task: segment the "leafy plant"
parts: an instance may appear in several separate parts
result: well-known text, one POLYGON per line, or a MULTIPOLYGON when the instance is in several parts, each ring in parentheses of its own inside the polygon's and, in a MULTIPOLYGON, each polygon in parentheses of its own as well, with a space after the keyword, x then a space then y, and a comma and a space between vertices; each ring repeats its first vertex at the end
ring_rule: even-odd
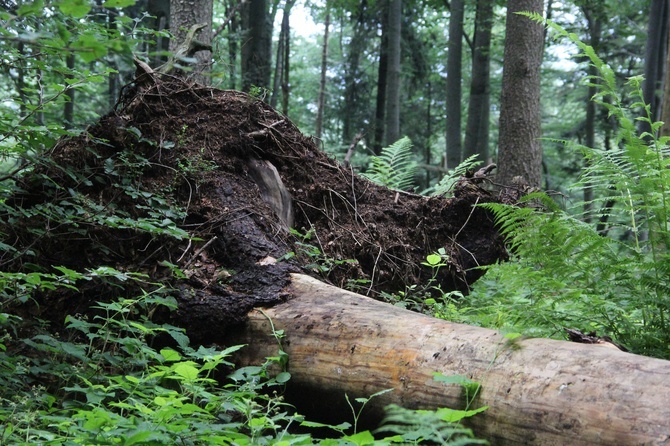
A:
POLYGON ((371 157, 369 170, 363 175, 378 184, 399 190, 409 190, 413 185, 416 168, 416 164, 413 159, 412 144, 411 140, 405 136, 389 146, 382 149, 380 155, 371 157))
MULTIPOLYGON (((472 294, 461 302, 458 314, 468 321, 536 335, 560 335, 566 327, 580 327, 588 331, 596 330, 614 337, 636 352, 670 359, 670 328, 668 320, 670 305, 670 288, 666 285, 670 264, 668 218, 670 211, 668 196, 670 181, 668 137, 657 137, 661 123, 652 121, 649 107, 642 101, 641 80, 638 76, 628 80, 626 93, 639 99, 629 107, 624 105, 612 71, 595 53, 593 49, 551 22, 546 22, 552 30, 576 43, 598 71, 597 94, 594 98, 618 122, 618 144, 609 151, 566 143, 568 147, 578 151, 589 161, 578 187, 594 187, 607 203, 596 217, 596 223, 586 223, 579 218, 581 211, 572 214, 562 209, 545 193, 535 193, 526 197, 527 206, 483 205, 492 211, 515 256, 514 262, 489 267, 487 275, 475 285, 472 294), (636 122, 648 127, 649 131, 637 129, 636 122)), ((525 14, 537 21, 544 21, 538 14, 525 14)))

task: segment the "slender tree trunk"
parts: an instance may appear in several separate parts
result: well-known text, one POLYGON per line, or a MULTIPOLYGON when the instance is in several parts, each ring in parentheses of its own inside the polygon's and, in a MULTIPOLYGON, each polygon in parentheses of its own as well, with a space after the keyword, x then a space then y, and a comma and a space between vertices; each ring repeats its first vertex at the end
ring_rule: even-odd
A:
POLYGON ((268 11, 268 0, 251 0, 245 7, 244 21, 245 37, 245 43, 242 47, 242 90, 248 92, 254 87, 269 88, 271 75, 271 45, 272 25, 268 11))
POLYGON ((239 35, 240 30, 239 17, 239 12, 236 11, 237 7, 236 1, 232 0, 226 3, 226 13, 230 20, 228 27, 228 88, 233 89, 237 89, 237 75, 239 43, 239 35))
MULTIPOLYGON (((597 68, 590 63, 586 74, 590 77, 588 89, 587 89, 585 126, 585 146, 595 148, 596 103, 592 99, 597 92, 597 68)), ((590 39, 590 45, 597 54, 600 43, 602 23, 604 22, 603 12, 601 8, 591 8, 583 5, 582 9, 587 20, 590 39)), ((593 218, 594 194, 593 185, 587 182, 584 186, 583 194, 584 198, 583 220, 589 224, 593 218)))
POLYGON ((452 0, 450 8, 448 53, 447 64, 446 97, 446 112, 447 116, 446 127, 446 163, 448 168, 455 168, 462 160, 461 129, 462 75, 462 51, 463 29, 464 5, 463 0, 452 0))
MULTIPOLYGON (((662 85, 668 29, 668 18, 669 0, 652 0, 651 2, 645 59, 645 79, 643 87, 643 97, 646 104, 650 105, 652 121, 658 120, 660 115, 660 98, 658 93, 661 89, 662 85)), ((643 124, 643 128, 646 132, 650 130, 648 124, 643 124)))
POLYGON ((664 123, 660 131, 660 136, 670 136, 670 49, 670 32, 666 38, 666 55, 665 60, 664 83, 661 116, 660 118, 664 123))
POLYGON ((330 15, 331 15, 329 2, 327 0, 325 5, 326 11, 324 27, 325 25, 321 60, 320 81, 317 114, 315 126, 315 136, 320 139, 322 138, 324 115, 326 91, 327 72, 328 64, 328 46, 330 22, 330 15))
MULTIPOLYGON (((119 80, 118 65, 116 62, 115 55, 112 54, 108 56, 109 58, 109 66, 116 71, 109 74, 108 81, 108 97, 109 108, 112 109, 118 100, 119 92, 119 80)), ((114 10, 110 9, 107 12, 107 25, 109 30, 113 33, 117 30, 116 16, 117 14, 114 10)))
POLYGON ((490 67, 491 33, 493 22, 493 12, 494 0, 478 0, 475 21, 475 30, 473 46, 472 69, 469 104, 463 153, 464 159, 477 153, 481 161, 487 162, 489 158, 489 127, 490 105, 490 67))
MULTIPOLYGON (((146 5, 146 11, 150 16, 147 20, 148 27, 157 31, 170 30, 170 0, 147 0, 146 5)), ((167 61, 167 57, 164 53, 169 51, 169 39, 159 35, 155 37, 155 46, 145 47, 145 51, 153 54, 151 65, 155 68, 160 66, 167 61)), ((146 41, 152 40, 154 38, 148 35, 146 41)), ((141 10, 136 12, 138 18, 141 14, 141 10)))
MULTIPOLYGON (((430 80, 427 85, 427 96, 426 125, 426 132, 424 152, 424 161, 425 165, 430 166, 431 164, 431 154, 432 124, 432 85, 430 80)), ((424 188, 426 189, 430 187, 431 178, 431 174, 430 170, 426 169, 425 173, 424 188)))
POLYGON ((388 15, 382 14, 381 26, 382 34, 381 36, 377 86, 375 118, 374 135, 373 150, 376 155, 380 154, 384 144, 386 103, 387 99, 388 67, 388 15))
MULTIPOLYGON (((210 45, 212 32, 213 0, 170 0, 170 30, 174 37, 170 42, 170 51, 174 52, 178 47, 184 43, 186 35, 191 27, 196 24, 203 24, 207 26, 196 35, 198 41, 206 45, 210 45)), ((211 51, 206 50, 196 52, 194 56, 198 62, 193 66, 194 72, 193 78, 200 83, 209 84, 211 79, 208 74, 211 69, 211 51)))
MULTIPOLYGON (((75 94, 75 89, 68 87, 65 93, 67 99, 64 105, 64 127, 66 130, 71 129, 74 125, 74 116, 75 94)), ((75 66, 75 55, 73 52, 69 52, 66 57, 66 66, 69 71, 74 70, 75 66)))
POLYGON ((388 21, 388 27, 389 31, 388 40, 388 59, 387 95, 385 124, 385 140, 387 146, 400 139, 400 109, 401 81, 400 77, 401 69, 401 34, 402 12, 402 0, 389 0, 388 21))
POLYGON ((363 115, 360 110, 361 104, 360 100, 364 86, 361 81, 361 75, 360 62, 362 58, 368 35, 366 23, 367 17, 367 2, 363 1, 358 6, 354 28, 350 43, 346 47, 347 51, 344 79, 345 84, 344 99, 342 114, 342 137, 343 141, 349 141, 353 139, 354 135, 358 133, 362 125, 362 121, 363 115))
POLYGON ((542 169, 542 148, 539 139, 541 135, 540 92, 540 69, 544 45, 544 31, 543 26, 515 13, 522 11, 529 11, 543 14, 543 0, 517 0, 509 2, 507 12, 500 116, 500 120, 497 182, 502 185, 512 185, 514 177, 520 177, 531 186, 540 188, 542 169))

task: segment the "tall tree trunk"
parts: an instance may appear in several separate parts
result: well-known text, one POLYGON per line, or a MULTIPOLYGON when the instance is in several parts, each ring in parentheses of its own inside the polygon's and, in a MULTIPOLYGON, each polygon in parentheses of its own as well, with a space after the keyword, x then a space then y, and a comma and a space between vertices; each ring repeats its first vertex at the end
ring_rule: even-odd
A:
MULTIPOLYGON (((589 79, 589 85, 587 91, 586 105, 585 130, 585 147, 595 148, 596 103, 592 99, 597 92, 597 69, 593 64, 589 64, 587 72, 589 79)), ((602 23, 604 22, 603 11, 601 7, 590 7, 590 3, 586 3, 582 8, 587 21, 590 40, 589 44, 597 54, 600 43, 602 23)), ((591 183, 587 182, 584 186, 583 195, 584 200, 583 211, 583 220, 589 224, 593 219, 594 191, 591 183)))
POLYGON ((670 136, 670 49, 670 32, 666 38, 666 52, 665 61, 664 82, 664 86, 660 120, 664 122, 664 123, 660 130, 660 136, 670 136))
POLYGON ((381 27, 382 33, 381 37, 378 70, 377 88, 374 131, 373 146, 373 150, 376 155, 380 154, 384 144, 386 103, 387 99, 388 67, 388 15, 382 13, 381 27))
MULTIPOLYGON (((658 120, 660 115, 660 101, 659 92, 662 87, 663 74, 668 30, 668 26, 669 0, 652 0, 650 11, 645 59, 645 79, 643 87, 643 95, 645 103, 650 105, 652 121, 658 120)), ((643 124, 643 129, 648 132, 650 129, 649 124, 643 124)))
POLYGON ((446 163, 448 168, 456 167, 461 162, 462 156, 461 131, 462 73, 462 51, 463 29, 464 5, 463 0, 452 0, 450 8, 448 53, 447 61, 446 104, 447 121, 446 126, 446 163))
POLYGON ((329 2, 326 0, 326 12, 324 25, 325 27, 324 32, 322 52, 321 62, 320 79, 317 113, 315 128, 315 134, 316 138, 321 139, 322 137, 324 116, 326 89, 328 61, 328 46, 330 22, 330 15, 331 15, 329 2))
POLYGON ((472 71, 468 112, 463 153, 464 159, 477 153, 481 161, 487 162, 489 157, 489 127, 490 105, 490 67, 491 33, 493 22, 493 12, 494 0, 478 0, 475 21, 475 30, 472 55, 472 71))
MULTIPOLYGON (((116 71, 109 74, 108 79, 108 100, 109 108, 112 109, 116 103, 119 95, 120 82, 119 79, 118 66, 114 54, 109 54, 109 66, 116 71)), ((115 33, 117 29, 116 17, 117 15, 116 11, 109 9, 107 12, 107 26, 111 33, 115 33)))
POLYGON ((285 40, 283 50, 284 51, 283 60, 281 89, 282 93, 282 105, 281 110, 284 115, 288 115, 289 109, 290 85, 290 25, 289 20, 290 14, 290 10, 295 2, 295 0, 287 0, 284 13, 284 19, 282 23, 282 30, 285 34, 285 40))
POLYGON ((254 87, 269 88, 271 75, 271 45, 272 25, 268 11, 268 0, 252 0, 245 4, 243 17, 245 34, 245 43, 242 47, 242 90, 248 92, 254 87))
MULTIPOLYGON (((146 11, 150 17, 147 22, 148 27, 157 31, 170 30, 170 6, 171 0, 147 0, 146 5, 146 11)), ((167 57, 164 53, 169 51, 169 39, 162 37, 160 34, 156 37, 155 46, 144 49, 149 53, 153 52, 153 57, 151 63, 152 67, 158 67, 167 61, 167 57)), ((146 41, 151 41, 153 37, 147 36, 146 41)), ((142 14, 137 10, 137 17, 142 14)))
POLYGON ((522 11, 529 11, 543 14, 543 0, 516 0, 508 3, 506 26, 500 117, 497 184, 512 185, 514 177, 520 176, 532 187, 541 187, 542 159, 542 149, 539 138, 541 134, 540 85, 540 69, 544 45, 544 31, 543 26, 515 13, 522 11))
POLYGON ((237 81, 238 53, 239 49, 239 33, 240 29, 238 6, 237 1, 233 0, 229 0, 226 4, 226 14, 229 18, 228 31, 228 88, 233 89, 238 88, 237 81))
MULTIPOLYGON (((75 89, 68 86, 65 92, 65 95, 67 99, 64 105, 64 113, 63 117, 64 123, 64 127, 66 130, 72 128, 74 124, 74 116, 75 94, 75 89)), ((74 52, 69 52, 66 57, 66 65, 67 69, 71 72, 75 67, 75 56, 74 52)))
POLYGON ((400 86, 401 82, 400 76, 401 70, 401 34, 402 12, 402 0, 389 0, 388 19, 388 56, 386 96, 385 137, 386 146, 400 139, 400 98, 401 90, 400 86))
POLYGON ((348 52, 346 56, 346 61, 344 79, 345 86, 343 108, 341 112, 342 120, 342 137, 343 141, 351 141, 360 130, 363 115, 360 110, 361 106, 360 98, 364 87, 361 81, 361 73, 360 64, 368 35, 367 27, 366 23, 367 19, 367 1, 364 1, 359 4, 353 31, 349 45, 346 45, 348 52))
MULTIPOLYGON (((206 45, 211 45, 213 6, 213 0, 170 0, 170 30, 174 37, 170 42, 170 51, 175 52, 177 48, 185 42, 186 35, 191 27, 196 24, 202 24, 207 26, 196 35, 199 42, 206 45)), ((193 66, 194 72, 193 78, 197 81, 206 84, 210 84, 210 78, 208 74, 211 69, 211 51, 206 50, 196 52, 194 56, 198 62, 193 66)))

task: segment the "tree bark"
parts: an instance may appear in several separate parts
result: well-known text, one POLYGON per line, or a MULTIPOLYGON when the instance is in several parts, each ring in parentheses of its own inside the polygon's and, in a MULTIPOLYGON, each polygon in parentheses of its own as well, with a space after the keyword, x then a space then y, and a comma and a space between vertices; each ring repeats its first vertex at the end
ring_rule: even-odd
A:
MULTIPOLYGON (((213 6, 213 0, 170 0, 170 30, 174 37, 170 42, 170 51, 174 53, 185 40, 190 28, 196 24, 202 24, 206 26, 196 35, 199 42, 204 45, 211 45, 213 6)), ((196 52, 193 56, 198 61, 192 66, 194 71, 191 77, 197 81, 204 84, 210 84, 210 79, 208 75, 211 68, 211 51, 206 50, 196 52)))
POLYGON ((462 160, 461 129, 462 73, 462 50, 464 5, 462 0, 452 0, 450 9, 448 55, 447 63, 446 108, 447 117, 446 128, 446 163, 448 168, 455 168, 462 160))
MULTIPOLYGON (((597 92, 597 69, 593 64, 589 64, 587 71, 587 75, 589 78, 589 84, 587 89, 586 108, 586 113, 584 126, 585 130, 585 146, 591 148, 595 148, 596 103, 593 98, 597 92)), ((602 8, 596 7, 592 8, 590 4, 585 4, 582 9, 587 20, 590 45, 597 54, 600 43, 602 24, 604 20, 602 8)), ((583 208, 584 214, 583 219, 586 223, 590 223, 593 219, 593 211, 594 191, 591 183, 587 182, 584 186, 583 196, 584 198, 584 204, 583 208)))
POLYGON ((324 26, 325 27, 324 32, 322 52, 321 62, 320 79, 318 102, 317 114, 315 126, 315 138, 322 139, 324 115, 326 88, 328 60, 328 46, 330 22, 330 6, 327 0, 326 2, 326 12, 324 26))
POLYGON ((483 385, 475 405, 490 407, 469 421, 477 436, 486 438, 496 445, 662 445, 670 439, 670 362, 626 353, 598 345, 541 339, 507 340, 496 331, 452 323, 411 312, 324 284, 308 276, 293 274, 287 290, 294 298, 271 308, 251 311, 249 324, 233 341, 254 346, 241 350, 238 360, 239 365, 260 364, 269 356, 276 356, 278 347, 271 326, 286 333, 280 344, 289 356, 288 370, 292 377, 289 383, 291 400, 299 406, 307 401, 333 414, 335 405, 344 405, 346 398, 365 397, 390 387, 394 390, 369 401, 366 414, 375 419, 383 406, 393 403, 409 408, 463 407, 462 390, 457 386, 446 386, 432 379, 434 373, 467 376, 483 385))
POLYGON ((388 7, 388 50, 387 54, 388 60, 387 71, 386 98, 385 129, 385 143, 387 146, 392 144, 400 138, 400 109, 401 81, 400 77, 401 67, 401 34, 402 12, 402 0, 389 0, 388 7))
POLYGON ((243 18, 246 35, 245 43, 242 47, 242 90, 248 92, 254 87, 269 88, 271 75, 271 46, 272 24, 268 12, 268 0, 252 0, 245 4, 243 18))
MULTIPOLYGON (((650 10, 645 59, 643 94, 645 103, 649 105, 651 110, 651 119, 654 121, 659 119, 660 111, 660 96, 658 93, 662 86, 663 75, 666 47, 666 43, 668 32, 668 0, 652 0, 650 10)), ((642 123, 644 131, 650 131, 649 125, 642 123)))
POLYGON ((379 155, 384 145, 385 123, 386 104, 387 98, 388 64, 388 15, 383 14, 380 25, 381 31, 381 36, 379 56, 375 117, 374 133, 373 138, 373 150, 376 155, 379 155))
POLYGON ((517 0, 509 3, 507 12, 501 101, 500 102, 500 119, 497 184, 510 185, 515 177, 520 176, 532 187, 541 187, 542 159, 542 147, 539 139, 541 135, 540 92, 540 69, 544 45, 544 32, 542 26, 516 13, 522 11, 529 11, 543 14, 543 0, 517 0))
POLYGON ((489 154, 489 149, 490 83, 490 67, 491 33, 493 22, 493 0, 478 0, 475 23, 475 33, 473 46, 472 69, 469 104, 463 154, 463 158, 478 154, 481 161, 488 162, 489 154))

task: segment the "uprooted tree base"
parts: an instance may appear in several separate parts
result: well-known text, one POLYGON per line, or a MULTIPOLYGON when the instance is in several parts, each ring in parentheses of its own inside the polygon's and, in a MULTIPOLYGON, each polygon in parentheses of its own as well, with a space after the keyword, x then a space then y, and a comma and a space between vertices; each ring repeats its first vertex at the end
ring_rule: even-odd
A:
MULTIPOLYGON (((449 256, 448 267, 441 268, 435 282, 444 290, 465 289, 483 273, 475 267, 505 258, 505 248, 489 213, 475 204, 495 199, 478 187, 461 188, 452 199, 421 196, 398 192, 376 185, 326 156, 312 139, 303 135, 291 122, 258 99, 242 93, 194 85, 168 76, 128 87, 116 109, 77 137, 62 139, 33 171, 22 177, 3 217, 4 242, 18 250, 2 254, 3 270, 18 270, 27 263, 43 266, 59 265, 78 271, 107 264, 123 271, 144 271, 152 282, 170 281, 178 290, 179 311, 173 316, 195 342, 225 342, 227 328, 244 321, 251 307, 285 301, 289 272, 301 270, 341 287, 358 285, 357 292, 373 296, 427 282, 435 272, 421 264, 427 254, 443 247, 449 256), (295 227, 305 238, 288 231, 271 206, 262 200, 249 167, 254 160, 273 164, 294 201, 295 227), (170 221, 190 235, 173 237, 159 231, 172 227, 170 221), (188 278, 175 279, 169 263, 183 269, 188 278), (163 221, 163 229, 145 219, 163 221)), ((119 292, 92 280, 75 292, 61 290, 49 296, 48 305, 41 305, 38 316, 59 321, 66 312, 84 312, 91 302, 119 292)))

